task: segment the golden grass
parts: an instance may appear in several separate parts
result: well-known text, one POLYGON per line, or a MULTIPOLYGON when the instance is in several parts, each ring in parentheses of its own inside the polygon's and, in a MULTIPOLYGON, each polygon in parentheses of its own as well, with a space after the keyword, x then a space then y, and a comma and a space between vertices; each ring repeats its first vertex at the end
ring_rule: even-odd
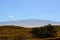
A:
MULTIPOLYGON (((32 31, 32 28, 26 28, 19 26, 14 26, 10 25, 12 26, 0 26, 0 40, 20 40, 19 38, 22 37, 22 39, 21 40, 23 39, 26 40, 48 40, 51 38, 46 38, 48 39, 44 38, 46 39, 42 38, 38 39, 32 37, 32 34, 29 32, 32 31)), ((60 26, 53 26, 56 28, 57 32, 57 37, 58 39, 60 36, 60 26)), ((56 40, 56 38, 54 39, 55 40, 56 40)), ((52 40, 52 37, 51 39, 52 40)))

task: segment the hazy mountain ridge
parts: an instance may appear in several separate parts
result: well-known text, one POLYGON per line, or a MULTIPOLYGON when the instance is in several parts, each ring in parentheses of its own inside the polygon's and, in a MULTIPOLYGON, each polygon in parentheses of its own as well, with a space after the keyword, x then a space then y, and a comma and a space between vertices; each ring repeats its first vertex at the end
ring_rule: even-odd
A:
POLYGON ((60 22, 56 22, 47 20, 43 20, 33 19, 27 19, 29 20, 25 20, 15 21, 10 21, 4 22, 0 22, 0 25, 14 25, 27 27, 38 27, 43 26, 49 24, 56 25, 60 25, 60 22))

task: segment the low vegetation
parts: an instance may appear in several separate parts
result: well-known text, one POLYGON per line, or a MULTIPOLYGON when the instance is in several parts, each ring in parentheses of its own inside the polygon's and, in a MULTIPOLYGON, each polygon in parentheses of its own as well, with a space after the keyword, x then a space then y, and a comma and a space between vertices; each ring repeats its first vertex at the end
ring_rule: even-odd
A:
POLYGON ((53 40, 54 39, 55 40, 60 39, 59 36, 60 38, 60 33, 59 29, 60 31, 60 26, 53 26, 50 24, 47 25, 42 27, 30 28, 26 28, 19 26, 12 26, 14 25, 8 26, 0 26, 0 40, 53 40))
POLYGON ((56 32, 56 30, 52 25, 48 24, 48 25, 43 27, 37 28, 32 28, 32 29, 31 33, 35 36, 33 37, 40 38, 51 38, 52 36, 52 38, 56 37, 57 30, 56 32))

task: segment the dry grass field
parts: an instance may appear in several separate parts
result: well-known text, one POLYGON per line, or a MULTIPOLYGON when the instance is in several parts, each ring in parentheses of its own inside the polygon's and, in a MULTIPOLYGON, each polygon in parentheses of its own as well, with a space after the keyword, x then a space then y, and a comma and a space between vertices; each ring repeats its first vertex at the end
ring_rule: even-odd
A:
POLYGON ((25 28, 20 26, 16 26, 10 25, 12 26, 0 26, 0 40, 60 40, 60 26, 53 26, 55 27, 57 31, 57 35, 56 38, 34 38, 30 32, 31 30, 32 32, 32 28, 25 28))

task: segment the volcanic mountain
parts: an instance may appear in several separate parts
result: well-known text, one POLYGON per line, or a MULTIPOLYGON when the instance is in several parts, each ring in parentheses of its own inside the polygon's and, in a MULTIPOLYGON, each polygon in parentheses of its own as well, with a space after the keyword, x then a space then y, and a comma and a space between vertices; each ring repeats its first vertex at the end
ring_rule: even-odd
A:
POLYGON ((0 22, 0 25, 13 25, 26 27, 31 27, 29 28, 34 27, 38 27, 43 26, 48 24, 55 25, 60 25, 60 22, 51 21, 47 20, 43 20, 35 19, 27 19, 29 20, 24 20, 12 21, 0 22))

